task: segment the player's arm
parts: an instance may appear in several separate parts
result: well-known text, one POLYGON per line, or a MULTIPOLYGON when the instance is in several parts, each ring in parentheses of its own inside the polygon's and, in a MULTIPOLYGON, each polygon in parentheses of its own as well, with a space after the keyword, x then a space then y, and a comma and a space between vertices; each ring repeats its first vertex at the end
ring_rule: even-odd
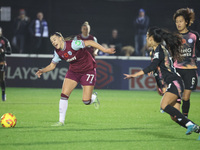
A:
POLYGON ((197 52, 197 56, 200 57, 200 37, 198 33, 196 34, 197 38, 196 44, 197 52))
POLYGON ((49 65, 42 69, 39 69, 36 73, 36 74, 38 77, 39 79, 40 77, 43 73, 48 72, 54 70, 57 64, 56 64, 52 62, 49 64, 49 65))
MULTIPOLYGON (((97 56, 99 51, 100 50, 95 48, 94 50, 94 54, 93 52, 94 56, 97 56)), ((95 37, 93 37, 95 42, 98 43, 97 40, 97 38, 95 37)))
MULTIPOLYGON (((159 60, 160 57, 154 57, 153 61, 152 62, 149 66, 138 72, 134 74, 123 74, 125 75, 124 79, 129 79, 135 77, 140 76, 144 74, 148 74, 150 72, 154 71, 157 67, 160 62, 160 58, 159 60)), ((160 53, 156 54, 159 55, 159 54, 160 53)))
POLYGON ((91 46, 102 51, 102 52, 110 54, 114 54, 115 53, 115 49, 113 48, 105 48, 99 44, 94 41, 90 40, 85 40, 84 42, 85 46, 91 46))
POLYGON ((3 53, 10 55, 12 51, 10 43, 8 40, 9 39, 4 38, 5 44, 5 49, 1 49, 0 52, 3 53))

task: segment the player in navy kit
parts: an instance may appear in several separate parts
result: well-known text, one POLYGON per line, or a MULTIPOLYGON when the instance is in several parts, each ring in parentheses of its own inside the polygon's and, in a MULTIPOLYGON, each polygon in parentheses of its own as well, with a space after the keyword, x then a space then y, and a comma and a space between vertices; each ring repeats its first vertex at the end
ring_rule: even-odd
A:
POLYGON ((181 76, 184 82, 185 86, 182 99, 183 104, 182 105, 182 112, 187 118, 188 116, 190 105, 190 97, 192 90, 195 90, 198 82, 197 79, 198 79, 197 68, 197 55, 196 57, 197 49, 199 52, 200 48, 200 38, 197 32, 191 31, 191 30, 187 28, 193 23, 195 18, 195 14, 193 10, 189 8, 182 8, 178 10, 174 14, 173 18, 175 22, 178 32, 182 35, 183 39, 182 38, 183 47, 181 51, 181 53, 184 58, 182 61, 175 60, 174 65, 177 71, 181 76))
MULTIPOLYGON (((180 125, 186 127, 187 127, 186 135, 188 135, 192 133, 193 132, 199 133, 200 126, 199 128, 199 126, 195 124, 187 118, 177 109, 173 107, 176 103, 178 98, 181 98, 184 89, 184 85, 182 80, 180 76, 176 73, 176 69, 174 68, 172 60, 170 54, 171 54, 174 59, 181 60, 180 52, 182 44, 181 38, 177 35, 167 32, 162 29, 155 27, 153 27, 148 30, 147 35, 147 46, 153 48, 155 53, 154 56, 153 60, 149 66, 142 70, 134 74, 129 75, 127 74, 123 74, 125 75, 125 79, 130 79, 141 75, 146 74, 155 70, 159 67, 163 78, 168 87, 162 98, 161 103, 161 108, 172 117, 174 121, 175 121, 180 125), (161 43, 165 42, 167 46, 165 46, 161 43)), ((199 139, 200 141, 200 137, 199 135, 199 139)))
POLYGON ((83 89, 83 95, 82 99, 84 104, 89 105, 93 103, 98 103, 96 98, 92 96, 92 91, 93 91, 96 80, 96 63, 94 59, 90 53, 84 47, 91 46, 98 49, 106 53, 113 54, 114 54, 115 50, 111 48, 107 49, 106 49, 97 43, 91 40, 76 40, 64 41, 64 40, 63 36, 59 33, 57 32, 51 36, 50 39, 53 46, 55 47, 54 56, 51 63, 43 69, 39 69, 36 73, 36 74, 39 78, 43 73, 53 70, 60 61, 63 60, 70 63, 69 68, 64 80, 62 90, 59 106, 59 122, 53 125, 54 126, 60 126, 64 125, 65 117, 68 105, 68 99, 70 95, 73 90, 77 85, 79 83, 82 85, 83 89))
POLYGON ((5 54, 6 54, 10 55, 12 50, 11 49, 10 43, 2 34, 2 29, 0 26, 0 81, 2 92, 2 101, 5 101, 6 100, 5 87, 6 89, 5 80, 5 67, 7 66, 6 61, 5 54))

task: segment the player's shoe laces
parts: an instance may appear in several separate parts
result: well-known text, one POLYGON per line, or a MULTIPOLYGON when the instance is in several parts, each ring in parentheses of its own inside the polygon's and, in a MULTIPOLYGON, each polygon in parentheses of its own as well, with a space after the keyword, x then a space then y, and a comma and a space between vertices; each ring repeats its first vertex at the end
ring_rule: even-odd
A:
POLYGON ((2 101, 6 101, 6 94, 3 94, 2 97, 2 101))
POLYGON ((193 132, 198 131, 199 128, 200 127, 194 124, 193 125, 189 125, 187 128, 186 135, 189 135, 193 132))
POLYGON ((96 95, 96 98, 93 103, 95 108, 95 109, 99 109, 100 105, 100 103, 98 99, 97 94, 97 92, 92 93, 95 95, 96 95))
POLYGON ((58 122, 52 125, 50 126, 64 126, 64 123, 60 122, 58 122))

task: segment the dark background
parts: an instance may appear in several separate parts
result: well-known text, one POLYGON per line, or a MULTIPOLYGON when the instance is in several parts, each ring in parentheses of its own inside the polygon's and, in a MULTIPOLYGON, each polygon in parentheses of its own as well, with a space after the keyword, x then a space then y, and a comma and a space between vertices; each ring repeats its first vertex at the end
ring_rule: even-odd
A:
MULTIPOLYGON (((97 37, 98 43, 106 42, 111 35, 111 31, 114 27, 119 30, 119 34, 123 41, 124 45, 134 45, 134 35, 133 22, 134 18, 138 15, 138 10, 143 7, 146 11, 146 15, 150 17, 150 26, 157 26, 167 28, 172 31, 176 30, 172 17, 175 11, 180 8, 185 7, 189 7, 194 9, 196 16, 195 24, 193 24, 191 28, 196 31, 200 32, 200 1, 198 0, 132 0, 70 0, 72 1, 66 0, 0 0, 0 6, 11 6, 12 20, 9 22, 0 22, 0 26, 2 27, 4 32, 4 36, 11 40, 13 35, 13 23, 14 19, 18 16, 19 10, 23 8, 26 10, 26 14, 31 18, 31 20, 35 18, 37 12, 41 10, 44 14, 44 17, 48 22, 50 34, 56 31, 62 32, 63 36, 75 35, 80 33, 80 28, 84 21, 88 21, 91 26, 91 34, 97 37)), ((49 41, 49 48, 53 50, 49 41)))

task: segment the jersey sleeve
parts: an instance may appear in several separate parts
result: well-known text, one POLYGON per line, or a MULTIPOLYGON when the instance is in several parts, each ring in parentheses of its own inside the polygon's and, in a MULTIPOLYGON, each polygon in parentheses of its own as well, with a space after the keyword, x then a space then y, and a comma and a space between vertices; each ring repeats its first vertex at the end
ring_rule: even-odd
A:
POLYGON ((54 51, 54 55, 52 61, 52 63, 57 64, 61 61, 60 57, 59 56, 56 52, 57 51, 54 51))
POLYGON ((196 43, 197 52, 197 56, 200 57, 200 37, 198 33, 196 33, 197 38, 196 43))
POLYGON ((77 36, 75 36, 73 40, 78 40, 77 36))
POLYGON ((77 51, 78 50, 85 47, 85 45, 83 41, 81 40, 73 40, 71 44, 72 49, 77 51))
POLYGON ((146 74, 152 71, 156 70, 157 66, 159 66, 159 65, 162 60, 163 56, 161 52, 160 51, 156 51, 158 52, 155 52, 153 60, 149 66, 143 69, 144 74, 146 74))
POLYGON ((93 37, 95 42, 97 43, 97 38, 95 37, 93 37))
POLYGON ((12 51, 10 43, 7 38, 4 38, 6 44, 5 47, 5 53, 9 55, 10 55, 12 51))

